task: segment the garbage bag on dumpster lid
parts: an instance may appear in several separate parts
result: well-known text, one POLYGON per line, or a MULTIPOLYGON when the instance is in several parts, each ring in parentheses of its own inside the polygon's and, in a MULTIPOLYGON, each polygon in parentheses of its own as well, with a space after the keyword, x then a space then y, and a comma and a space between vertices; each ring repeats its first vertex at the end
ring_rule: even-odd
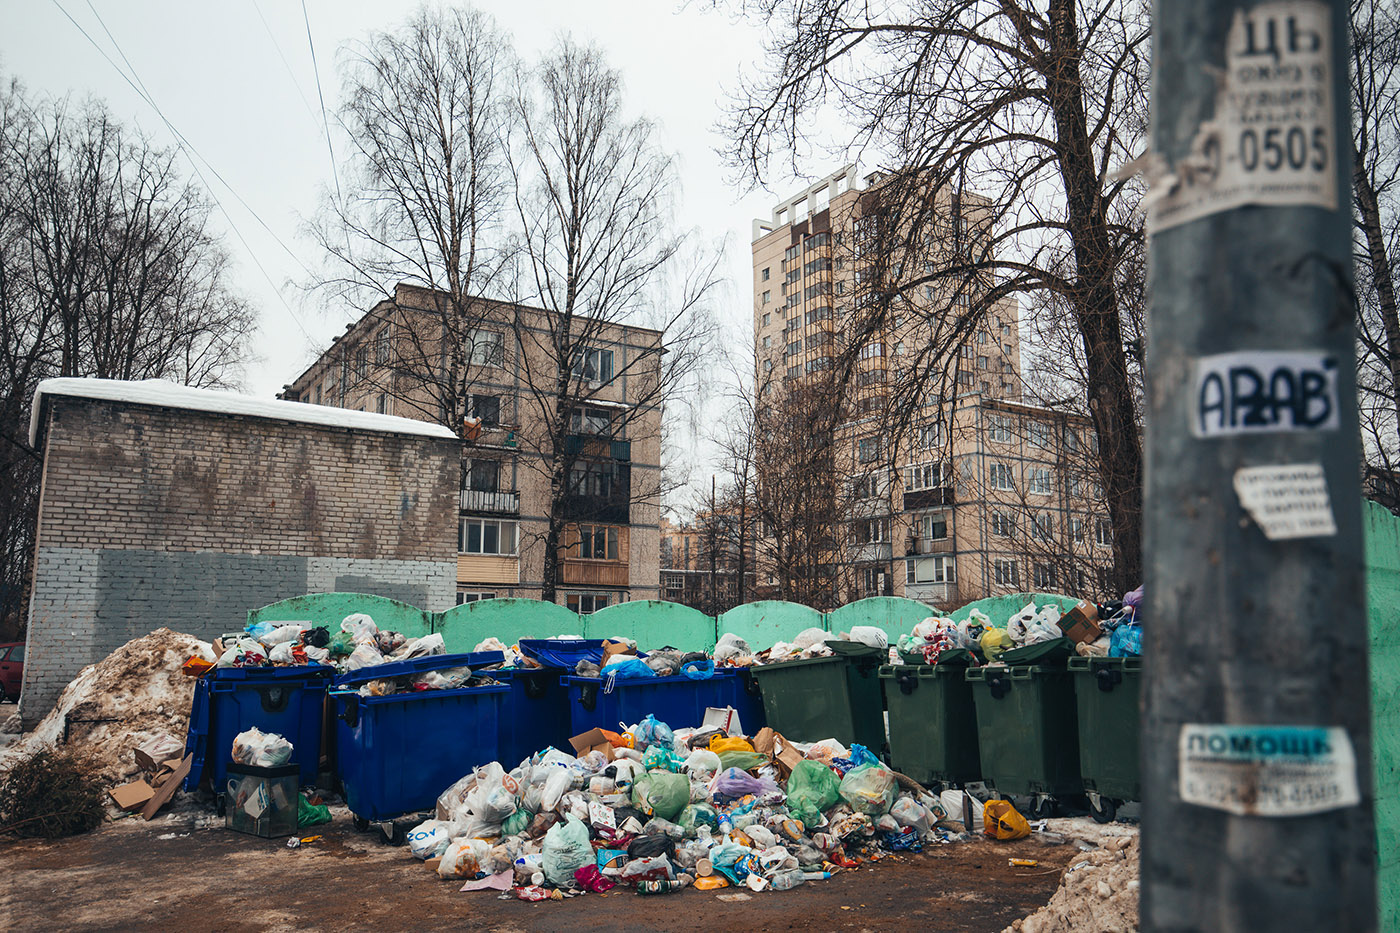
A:
POLYGON ((564 823, 553 826, 545 835, 542 857, 543 871, 548 882, 556 886, 566 886, 572 879, 574 871, 594 861, 593 849, 590 844, 587 826, 581 821, 571 818, 564 823))
POLYGON ((714 660, 719 663, 738 658, 752 655, 752 651, 749 645, 744 639, 733 633, 724 633, 718 640, 713 654, 714 660))
POLYGON ((985 804, 983 812, 984 824, 984 834, 1000 840, 1013 840, 1027 837, 1031 833, 1028 821, 1007 800, 990 800, 985 804))
POLYGON ((979 642, 983 656, 990 662, 997 660, 1004 651, 1014 647, 1014 643, 1005 629, 997 628, 988 628, 981 637, 979 642))
POLYGON ((823 812, 836 804, 840 799, 839 789, 840 781, 833 771, 819 762, 803 759, 794 769, 787 783, 787 805, 791 813, 809 827, 819 824, 823 812))
POLYGON ((892 772, 880 765, 867 764, 855 768, 847 773, 840 783, 840 795, 856 812, 877 816, 888 812, 894 800, 895 790, 895 780, 892 772))
POLYGON ((853 626, 850 631, 850 640, 875 648, 884 649, 888 647, 888 636, 884 630, 874 626, 853 626))

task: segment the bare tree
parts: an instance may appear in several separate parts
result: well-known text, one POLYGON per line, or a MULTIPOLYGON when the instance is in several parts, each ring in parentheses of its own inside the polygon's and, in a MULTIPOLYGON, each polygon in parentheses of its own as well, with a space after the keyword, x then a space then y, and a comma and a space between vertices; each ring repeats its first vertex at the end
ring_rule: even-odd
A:
POLYGON ((623 461, 617 443, 660 442, 644 435, 642 413, 682 402, 697 393, 699 365, 713 342, 708 300, 715 286, 718 257, 693 252, 686 236, 671 232, 669 210, 677 182, 671 160, 657 148, 649 122, 623 119, 621 83, 597 50, 563 42, 521 84, 511 113, 516 156, 510 162, 520 240, 516 283, 520 312, 513 332, 522 361, 523 403, 534 407, 538 429, 522 439, 522 462, 541 473, 549 487, 542 598, 554 601, 560 581, 561 556, 592 544, 567 539, 566 527, 581 520, 628 521, 624 511, 641 502, 660 507, 660 469, 623 461), (622 325, 650 329, 625 336, 622 325), (611 402, 622 391, 625 405, 611 402))
POLYGON ((327 195, 311 231, 326 260, 326 271, 313 285, 328 297, 355 307, 373 306, 392 332, 375 351, 387 356, 375 366, 345 365, 345 374, 394 399, 400 412, 442 424, 465 436, 473 392, 483 362, 495 362, 503 348, 482 339, 491 309, 477 300, 499 289, 497 278, 505 255, 503 226, 510 182, 503 137, 506 110, 503 75, 511 68, 508 43, 489 17, 474 10, 424 7, 399 28, 376 34, 348 52, 343 65, 342 125, 352 150, 344 189, 327 195), (391 298, 401 282, 434 292, 433 301, 410 311, 373 299, 391 298))
POLYGON ((1400 12, 1392 0, 1352 0, 1353 190, 1358 246, 1357 264, 1360 307, 1358 334, 1362 349, 1358 377, 1361 399, 1362 427, 1368 459, 1385 472, 1393 471, 1400 446, 1400 315, 1397 311, 1394 259, 1400 220, 1395 201, 1400 178, 1400 12))
MULTIPOLYGON (((1147 13, 1131 0, 1051 0, 1045 5, 999 0, 913 0, 873 6, 860 0, 733 0, 731 5, 771 23, 775 30, 764 67, 739 93, 730 124, 733 161, 752 178, 761 178, 775 153, 796 159, 826 141, 813 133, 827 109, 838 110, 854 133, 834 148, 876 154, 893 166, 873 208, 883 252, 895 273, 879 277, 886 289, 904 293, 932 282, 969 296, 947 325, 951 344, 963 342, 988 311, 1009 296, 1047 292, 1060 296, 1070 310, 1082 350, 1086 404, 1100 440, 1098 466, 1113 526, 1117 585, 1135 586, 1141 572, 1142 459, 1138 409, 1130 381, 1117 265, 1141 235, 1140 225, 1122 226, 1113 205, 1139 191, 1136 182, 1112 180, 1112 173, 1140 148, 1146 73, 1147 13), (979 234, 926 272, 900 267, 901 254, 913 256, 946 215, 946 198, 974 190, 986 199, 979 234)), ((880 330, 899 302, 881 299, 866 304, 869 322, 855 330, 855 337, 880 330)), ((949 382, 946 342, 918 370, 924 382, 949 382)))
POLYGON ((16 83, 0 92, 0 362, 6 377, 0 406, 0 612, 14 620, 22 611, 22 593, 32 547, 39 475, 39 453, 28 444, 29 409, 37 382, 52 375, 125 379, 163 378, 206 387, 235 384, 253 325, 253 313, 227 284, 229 258, 212 227, 210 201, 182 177, 174 154, 118 123, 100 102, 32 101, 16 83))

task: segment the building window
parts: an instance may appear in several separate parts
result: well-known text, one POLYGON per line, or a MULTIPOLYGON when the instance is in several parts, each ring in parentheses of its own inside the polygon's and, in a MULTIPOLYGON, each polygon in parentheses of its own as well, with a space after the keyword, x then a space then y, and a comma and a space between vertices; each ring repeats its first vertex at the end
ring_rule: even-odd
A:
POLYGON ((767 349, 771 347, 771 335, 765 335, 762 339, 762 348, 767 349))
POLYGON ((906 559, 906 584, 935 583, 955 583, 955 561, 951 554, 931 557, 906 559))
POLYGON ((945 423, 939 420, 922 423, 918 429, 918 446, 923 449, 932 449, 942 445, 945 441, 944 434, 945 423))
POLYGON ((1012 437, 1011 428, 1011 417, 992 414, 989 418, 988 439, 994 442, 1010 442, 1012 437))
POLYGON ((1003 586, 1019 587, 1019 579, 1017 561, 1012 559, 996 559, 994 563, 994 579, 996 584, 1003 586))
POLYGON ((1028 493, 1042 495, 1049 495, 1052 490, 1052 483, 1051 470, 1047 468, 1031 468, 1029 472, 1028 493))
POLYGON ((770 373, 773 368, 773 360, 764 360, 764 373, 770 373))
POLYGON ((1052 447, 1052 440, 1053 434, 1051 426, 1041 422, 1029 421, 1027 431, 1027 439, 1030 444, 1039 448, 1048 449, 1052 447))
POLYGON ((496 597, 496 593, 492 591, 458 591, 456 595, 456 604, 461 605, 486 599, 492 599, 496 597))
POLYGON ((386 324, 377 334, 374 339, 375 352, 374 350, 375 361, 377 365, 388 365, 390 358, 390 347, 389 328, 386 324))
POLYGON ((866 359, 877 358, 883 356, 883 344, 879 342, 875 342, 862 347, 859 352, 860 359, 866 359))
POLYGON ((764 313, 762 320, 762 326, 766 327, 770 325, 771 319, 771 313, 764 313))
POLYGON ((589 407, 571 409, 570 426, 571 433, 577 434, 600 435, 608 433, 611 422, 611 413, 606 409, 589 407))
POLYGON ((388 394, 380 392, 378 396, 376 406, 377 413, 384 414, 388 414, 388 394))
POLYGON ((619 530, 616 526, 579 524, 580 542, 578 556, 583 559, 600 560, 619 560, 619 530))
POLYGON ((1011 466, 994 461, 989 468, 989 484, 992 489, 1003 490, 1012 490, 1014 486, 1011 466))
POLYGON ((915 521, 915 529, 921 537, 931 540, 942 540, 948 538, 948 514, 944 512, 936 512, 918 516, 915 521))
POLYGON ((516 552, 517 528, 515 521, 503 521, 466 517, 461 517, 459 521, 459 536, 458 545, 459 553, 493 556, 514 556, 516 552))
POLYGON ((969 371, 959 372, 958 382, 962 385, 967 386, 971 386, 973 382, 973 374, 969 371))
POLYGON ((1011 344, 1003 344, 1003 353, 1009 357, 1012 353, 1012 348, 1011 344))
POLYGON ((771 267, 763 267, 761 274, 761 280, 766 281, 770 280, 771 267))
POLYGON ((469 335, 469 360, 471 364, 478 365, 501 366, 504 359, 504 347, 503 334, 497 331, 474 329, 469 335))
POLYGON ((989 370, 989 361, 987 356, 979 355, 977 358, 977 368, 980 370, 989 370))
POLYGON ((764 305, 771 303, 771 290, 763 290, 761 302, 764 305))
POLYGON ((362 381, 368 379, 368 368, 369 354, 368 347, 363 344, 356 349, 355 358, 355 374, 358 379, 362 381))
POLYGON ((886 517, 882 519, 866 519, 855 522, 853 536, 857 544, 868 544, 881 543, 889 539, 889 521, 886 517))
POLYGON ((975 351, 972 345, 965 344, 960 347, 960 355, 962 358, 970 360, 974 358, 975 351))
POLYGON ((937 461, 915 464, 906 468, 905 479, 906 491, 913 491, 938 488, 948 485, 951 470, 948 464, 937 461))
POLYGON ((976 335, 976 343, 980 345, 988 343, 989 336, 987 332, 979 330, 976 335))
POLYGON ((1084 519, 1079 517, 1072 517, 1070 520, 1070 535, 1073 542, 1077 543, 1081 543, 1085 540, 1084 523, 1084 519))
POLYGON ((860 499, 868 499, 881 497, 883 485, 880 471, 876 471, 870 474, 860 477, 852 483, 852 492, 854 497, 860 499))
MULTIPOLYGON (((1001 332, 1003 336, 1010 336, 1011 332, 1011 325, 1007 323, 1001 323, 1001 332)), ((1008 353, 1009 351, 1009 344, 1008 346, 1008 353)))
POLYGON ((1033 517, 1031 532, 1034 539, 1048 542, 1053 541, 1053 515, 1049 513, 1042 513, 1033 517))
POLYGON ((314 388, 314 403, 318 405, 322 404, 323 391, 322 385, 318 383, 314 388))
POLYGON ((1110 521, 1103 519, 1096 519, 1095 524, 1095 543, 1100 546, 1108 547, 1112 545, 1112 527, 1110 521))
POLYGON ((489 395, 470 395, 469 400, 469 409, 472 417, 479 419, 483 424, 492 426, 500 424, 500 413, 501 401, 499 396, 489 395))
POLYGON ((591 383, 609 383, 614 377, 614 353, 612 349, 583 348, 574 361, 573 370, 574 376, 591 383))
POLYGON ((1015 519, 1013 515, 996 511, 992 513, 991 521, 992 535, 1000 537, 1013 537, 1015 533, 1015 519))
POLYGON ((490 492, 495 492, 499 491, 500 462, 492 460, 475 458, 468 461, 468 467, 466 474, 468 489, 477 491, 490 492))
POLYGON ((869 463, 879 459, 881 452, 881 439, 877 434, 858 440, 858 458, 860 463, 869 463))
POLYGON ((592 613, 607 607, 612 604, 612 598, 613 594, 605 592, 598 593, 572 593, 566 594, 566 607, 577 613, 592 613))
POLYGON ((1058 588, 1057 568, 1052 564, 1038 563, 1033 566, 1033 584, 1036 589, 1042 591, 1050 591, 1058 588))

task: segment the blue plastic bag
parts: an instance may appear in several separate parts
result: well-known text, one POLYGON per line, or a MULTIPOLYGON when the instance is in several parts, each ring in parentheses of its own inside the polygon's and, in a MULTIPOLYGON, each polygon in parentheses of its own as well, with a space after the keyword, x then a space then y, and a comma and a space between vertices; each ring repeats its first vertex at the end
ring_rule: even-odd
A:
POLYGON ((638 658, 633 658, 615 665, 608 666, 602 673, 611 681, 621 679, 633 679, 652 678, 658 676, 644 661, 638 658))
POLYGON ((1133 622, 1121 624, 1111 633, 1109 656, 1114 657, 1141 656, 1141 624, 1133 622))
POLYGON ((705 680, 713 678, 715 674, 714 662, 707 660, 701 661, 697 660, 688 663, 682 666, 682 674, 693 680, 705 680))

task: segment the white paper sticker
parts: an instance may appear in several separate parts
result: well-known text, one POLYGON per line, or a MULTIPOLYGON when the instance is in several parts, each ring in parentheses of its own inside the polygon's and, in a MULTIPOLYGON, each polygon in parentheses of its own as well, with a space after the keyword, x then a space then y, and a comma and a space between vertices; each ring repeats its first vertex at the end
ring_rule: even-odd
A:
POLYGON ((1189 154, 1156 183, 1166 189, 1153 194, 1148 225, 1154 233, 1199 218, 1245 205, 1337 207, 1330 8, 1328 4, 1311 0, 1260 4, 1249 10, 1236 10, 1226 45, 1226 66, 1216 98, 1213 118, 1199 125, 1189 154))
POLYGON ((1270 540, 1333 536, 1337 531, 1328 493, 1325 473, 1320 463, 1245 467, 1235 472, 1233 484, 1242 506, 1270 540))
POLYGON ((1307 815, 1357 805, 1360 801, 1354 750, 1346 732, 1342 727, 1191 724, 1182 725, 1179 737, 1179 782, 1181 801, 1241 815, 1280 817, 1307 815))
POLYGON ((1191 429, 1197 438, 1256 433, 1338 430, 1339 424, 1338 362, 1331 356, 1320 352, 1250 351, 1212 355, 1196 360, 1193 395, 1191 402, 1191 429))

